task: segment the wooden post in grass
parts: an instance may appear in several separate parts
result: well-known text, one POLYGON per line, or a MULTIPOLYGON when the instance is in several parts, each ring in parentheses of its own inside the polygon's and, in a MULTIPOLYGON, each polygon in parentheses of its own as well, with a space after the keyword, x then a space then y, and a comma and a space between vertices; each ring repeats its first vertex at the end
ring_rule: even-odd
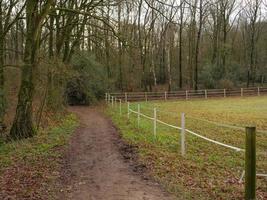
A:
POLYGON ((244 93, 244 89, 242 87, 241 89, 241 97, 243 97, 244 93))
POLYGON ((108 98, 107 100, 108 95, 109 94, 105 93, 105 100, 107 103, 108 98))
POLYGON ((138 104, 138 106, 137 113, 138 111, 137 117, 138 129, 140 126, 140 104, 138 104))
POLYGON ((111 99, 112 103, 112 107, 114 107, 114 97, 113 96, 111 97, 112 101, 111 99))
POLYGON ((182 113, 181 116, 181 155, 184 156, 185 156, 186 151, 185 150, 185 113, 182 113))
POLYGON ((147 102, 148 101, 147 92, 145 92, 145 101, 147 102))
POLYGON ((129 120, 130 116, 130 102, 127 102, 127 117, 129 120))
POLYGON ((224 89, 224 98, 226 98, 226 89, 224 89))
POLYGON ((156 139, 157 129, 157 110, 158 109, 154 108, 154 127, 153 125, 154 131, 154 139, 156 139))
POLYGON ((208 93, 206 89, 205 91, 205 99, 209 98, 208 97, 208 93))
POLYGON ((246 127, 246 141, 245 160, 245 200, 255 200, 256 198, 256 128, 254 127, 246 127))
POLYGON ((258 96, 260 96, 260 87, 258 87, 258 96))
POLYGON ((125 95, 125 102, 128 102, 128 96, 126 92, 125 95))
POLYGON ((120 98, 119 103, 120 104, 119 107, 120 115, 122 115, 122 100, 120 98))
POLYGON ((188 100, 188 91, 186 89, 186 100, 188 100))
POLYGON ((164 96, 165 94, 165 101, 167 101, 167 93, 166 90, 164 96))

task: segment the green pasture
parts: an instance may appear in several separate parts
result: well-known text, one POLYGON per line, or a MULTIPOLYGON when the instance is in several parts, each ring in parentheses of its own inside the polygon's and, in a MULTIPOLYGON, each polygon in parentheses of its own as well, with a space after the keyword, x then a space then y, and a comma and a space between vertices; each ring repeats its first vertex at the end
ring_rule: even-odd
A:
MULTIPOLYGON (((110 106, 108 111, 117 127, 119 128, 124 139, 133 145, 137 146, 140 157, 140 161, 150 168, 154 177, 160 181, 165 187, 184 199, 243 199, 244 193, 244 183, 239 182, 245 163, 244 156, 244 152, 238 152, 201 139, 186 132, 186 156, 182 158, 180 147, 180 131, 157 123, 157 134, 154 138, 153 131, 153 121, 141 117, 139 129, 137 126, 137 115, 133 113, 130 114, 130 119, 127 119, 127 104, 122 104, 122 115, 120 115, 119 108, 119 104, 113 107, 110 106)), ((248 97, 246 98, 234 98, 203 100, 177 101, 161 101, 130 103, 130 108, 136 112, 138 104, 140 104, 141 113, 153 118, 153 109, 157 108, 157 119, 176 126, 181 126, 181 113, 185 113, 186 117, 186 128, 210 139, 243 149, 245 149, 245 126, 256 126, 258 131, 256 136, 257 140, 257 173, 267 174, 267 97, 248 97)), ((257 177, 257 195, 258 199, 263 199, 267 198, 267 178, 257 177)))

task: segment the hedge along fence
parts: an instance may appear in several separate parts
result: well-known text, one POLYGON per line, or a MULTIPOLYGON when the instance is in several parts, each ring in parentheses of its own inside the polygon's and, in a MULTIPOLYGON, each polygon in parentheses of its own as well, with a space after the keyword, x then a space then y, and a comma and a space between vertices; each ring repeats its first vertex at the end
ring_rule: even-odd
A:
MULTIPOLYGON (((241 183, 245 176, 245 199, 247 200, 256 199, 256 177, 266 177, 267 179, 267 174, 256 173, 256 127, 243 127, 235 126, 204 120, 208 122, 218 126, 246 131, 246 148, 244 149, 220 142, 216 140, 211 139, 193 131, 186 128, 186 117, 185 113, 181 113, 181 127, 171 124, 170 124, 158 119, 158 112, 157 108, 154 108, 150 111, 153 111, 153 117, 147 115, 141 112, 141 107, 139 103, 137 106, 137 110, 132 109, 128 100, 127 105, 127 118, 130 119, 131 114, 136 115, 137 119, 137 127, 140 128, 140 121, 141 117, 146 119, 152 121, 153 131, 153 135, 155 142, 157 139, 157 125, 160 124, 167 127, 175 129, 180 131, 180 139, 181 155, 184 157, 186 154, 186 134, 190 134, 201 139, 206 141, 220 146, 234 151, 238 153, 245 153, 245 169, 242 174, 239 182, 241 183)), ((122 115, 122 100, 108 94, 107 93, 106 98, 107 103, 113 107, 111 108, 118 108, 120 115, 122 115)), ((267 133, 265 130, 261 130, 260 133, 267 133)), ((172 115, 176 113, 171 112, 172 115)), ((203 120, 202 118, 198 120, 203 120)))
MULTIPOLYGON (((188 100, 191 99, 202 98, 209 99, 207 98, 232 97, 257 96, 266 95, 267 95, 267 88, 265 87, 253 87, 255 88, 251 88, 229 89, 217 89, 195 90, 185 90, 181 91, 159 92, 141 92, 119 93, 110 93, 109 95, 118 98, 116 99, 120 99, 125 102, 141 101, 160 100, 165 100, 184 99, 188 100)), ((106 94, 106 100, 107 98, 107 94, 106 94)))

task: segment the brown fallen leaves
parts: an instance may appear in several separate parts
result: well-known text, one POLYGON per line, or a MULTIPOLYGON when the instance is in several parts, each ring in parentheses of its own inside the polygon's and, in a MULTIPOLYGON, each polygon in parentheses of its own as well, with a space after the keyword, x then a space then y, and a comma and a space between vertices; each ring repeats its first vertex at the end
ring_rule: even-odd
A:
POLYGON ((22 160, 14 161, 14 163, 7 168, 1 171, 0 178, 0 199, 9 200, 32 200, 53 199, 54 188, 52 187, 59 175, 59 163, 60 157, 54 156, 43 157, 43 156, 33 157, 27 157, 22 160))

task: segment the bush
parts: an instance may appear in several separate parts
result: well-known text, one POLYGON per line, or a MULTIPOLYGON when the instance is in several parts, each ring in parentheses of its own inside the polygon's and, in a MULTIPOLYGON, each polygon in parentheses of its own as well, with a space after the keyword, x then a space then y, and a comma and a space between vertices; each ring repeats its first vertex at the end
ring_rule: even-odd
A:
POLYGON ((234 84, 231 80, 227 79, 221 79, 218 83, 218 88, 231 89, 233 89, 235 85, 234 84))
POLYGON ((232 63, 227 65, 227 67, 226 71, 223 70, 221 66, 215 65, 213 65, 209 63, 205 64, 200 72, 200 81, 206 89, 207 88, 211 89, 216 88, 228 88, 228 89, 236 87, 241 83, 247 81, 243 78, 246 77, 246 68, 243 68, 236 63, 232 63))
POLYGON ((87 105, 92 104, 101 99, 105 96, 105 92, 108 85, 108 81, 105 75, 105 70, 104 66, 99 63, 95 61, 95 57, 87 52, 80 52, 73 56, 72 62, 73 68, 77 73, 68 83, 66 93, 69 104, 85 104, 87 105))
POLYGON ((201 83, 203 83, 204 88, 210 89, 214 89, 216 86, 216 82, 214 78, 212 67, 209 65, 205 65, 201 71, 200 74, 200 79, 201 83))

